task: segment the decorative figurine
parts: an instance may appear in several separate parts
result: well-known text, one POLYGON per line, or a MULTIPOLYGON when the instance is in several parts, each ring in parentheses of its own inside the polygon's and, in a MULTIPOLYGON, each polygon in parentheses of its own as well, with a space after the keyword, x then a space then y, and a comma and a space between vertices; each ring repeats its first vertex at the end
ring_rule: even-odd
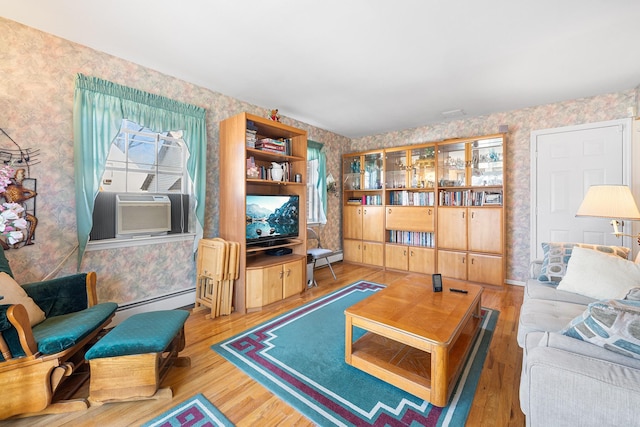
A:
POLYGON ((274 121, 279 122, 280 122, 280 116, 278 112, 280 110, 276 109, 272 109, 268 118, 274 121))

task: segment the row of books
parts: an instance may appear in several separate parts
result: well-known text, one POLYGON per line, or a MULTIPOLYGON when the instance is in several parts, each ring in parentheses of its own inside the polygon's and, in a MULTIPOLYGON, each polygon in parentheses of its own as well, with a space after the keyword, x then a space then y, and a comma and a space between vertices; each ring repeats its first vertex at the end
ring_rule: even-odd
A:
POLYGON ((390 199, 389 201, 391 205, 414 206, 434 206, 435 200, 435 192, 415 192, 403 190, 404 191, 390 191, 390 199))
POLYGON ((253 148, 259 150, 278 154, 287 155, 291 154, 291 139, 284 139, 278 140, 270 138, 260 138, 255 140, 253 148))
POLYGON ((497 191, 484 191, 462 190, 443 190, 439 192, 439 206, 477 206, 494 205, 498 206, 502 205, 502 193, 497 191))
POLYGON ((406 244, 408 245, 428 247, 432 248, 435 247, 435 237, 434 233, 430 232, 415 232, 405 231, 389 230, 389 242, 392 243, 406 244))
POLYGON ((253 121, 248 120, 247 122, 246 131, 246 146, 249 148, 255 148, 255 144, 257 139, 257 132, 258 130, 256 126, 253 121))
POLYGON ((382 195, 364 195, 360 197, 352 197, 347 200, 347 204, 356 205, 382 205, 382 195))

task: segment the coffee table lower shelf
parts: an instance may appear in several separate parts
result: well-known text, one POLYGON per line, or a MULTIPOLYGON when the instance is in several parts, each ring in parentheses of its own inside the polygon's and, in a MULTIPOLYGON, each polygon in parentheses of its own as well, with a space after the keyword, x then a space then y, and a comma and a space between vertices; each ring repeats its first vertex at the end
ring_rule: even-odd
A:
MULTIPOLYGON (((437 406, 446 406, 450 394, 464 366, 464 360, 468 355, 471 345, 479 330, 480 319, 472 315, 468 320, 463 330, 453 346, 449 349, 446 367, 446 392, 443 401, 432 394, 431 353, 374 333, 369 331, 352 344, 352 349, 349 364, 405 391, 430 402, 437 406)), ((435 345, 430 351, 435 352, 435 345)))

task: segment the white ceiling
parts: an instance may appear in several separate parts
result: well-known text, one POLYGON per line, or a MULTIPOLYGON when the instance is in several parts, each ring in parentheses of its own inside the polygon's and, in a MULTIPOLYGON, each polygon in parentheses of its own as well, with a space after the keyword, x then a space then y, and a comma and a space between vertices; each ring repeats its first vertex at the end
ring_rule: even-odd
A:
POLYGON ((351 138, 445 121, 444 111, 461 110, 469 117, 630 89, 640 84, 640 1, 634 0, 272 0, 111 0, 104 2, 80 0, 0 0, 1 16, 265 108, 278 108, 281 114, 351 138))

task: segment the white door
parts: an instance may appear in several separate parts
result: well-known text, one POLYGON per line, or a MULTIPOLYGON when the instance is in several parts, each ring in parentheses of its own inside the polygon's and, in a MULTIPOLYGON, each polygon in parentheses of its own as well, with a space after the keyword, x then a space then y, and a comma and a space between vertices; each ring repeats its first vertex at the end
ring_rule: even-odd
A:
MULTIPOLYGON (((615 238, 612 234, 613 229, 608 220, 600 218, 576 218, 575 214, 590 186, 601 184, 630 184, 630 151, 630 120, 625 119, 578 126, 534 131, 531 136, 531 259, 542 259, 541 242, 579 242, 599 244, 631 246, 630 239, 615 238)), ((624 228, 628 234, 631 230, 631 226, 624 228)))

